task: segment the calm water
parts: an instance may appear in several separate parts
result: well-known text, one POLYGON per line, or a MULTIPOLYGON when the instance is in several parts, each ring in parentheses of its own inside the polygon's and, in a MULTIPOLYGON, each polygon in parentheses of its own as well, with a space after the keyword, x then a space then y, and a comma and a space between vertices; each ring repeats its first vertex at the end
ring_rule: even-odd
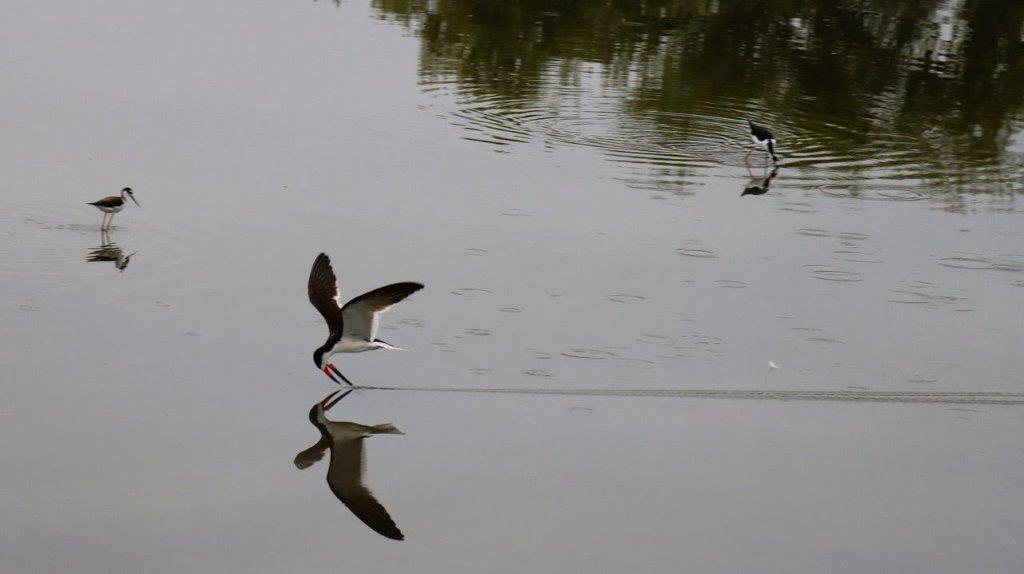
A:
POLYGON ((1024 213, 1024 7, 1011 2, 519 2, 417 1, 137 3, 113 0, 80 7, 7 1, 0 24, 0 325, 2 329, 0 567, 2 572, 221 571, 508 572, 637 571, 762 572, 1017 572, 1024 568, 1024 446, 1024 213), (327 411, 331 419, 369 425, 392 421, 403 433, 364 440, 364 480, 406 539, 398 543, 374 533, 335 497, 324 478, 354 460, 340 446, 303 471, 292 460, 320 437, 307 412, 334 388, 310 361, 327 330, 304 294, 309 265, 320 250, 332 255, 344 298, 392 281, 419 280, 428 287, 386 315, 382 337, 411 351, 337 358, 347 376, 365 385, 460 392, 359 390, 327 411), (777 170, 745 166, 747 117, 772 127, 783 159, 777 170), (99 212, 84 204, 131 185, 137 197, 101 236, 99 212))

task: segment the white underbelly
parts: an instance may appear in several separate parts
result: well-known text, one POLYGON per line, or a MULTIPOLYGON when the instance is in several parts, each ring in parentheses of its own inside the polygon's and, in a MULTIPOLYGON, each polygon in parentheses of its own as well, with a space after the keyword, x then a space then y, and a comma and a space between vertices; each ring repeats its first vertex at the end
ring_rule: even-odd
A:
POLYGON ((106 213, 116 213, 120 212, 123 208, 123 206, 111 207, 98 206, 98 208, 102 211, 106 213))
POLYGON ((359 339, 346 338, 342 337, 334 346, 333 351, 339 353, 355 353, 369 351, 378 349, 379 345, 365 340, 359 339))

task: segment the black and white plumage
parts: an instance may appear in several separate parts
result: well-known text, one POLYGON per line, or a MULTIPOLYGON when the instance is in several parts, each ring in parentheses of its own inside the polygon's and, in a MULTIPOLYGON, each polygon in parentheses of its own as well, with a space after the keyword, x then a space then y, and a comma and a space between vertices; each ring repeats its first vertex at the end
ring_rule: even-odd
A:
MULTIPOLYGON (((748 120, 752 141, 754 145, 754 149, 762 149, 765 153, 765 163, 767 165, 769 154, 773 162, 778 163, 779 160, 775 152, 775 148, 777 141, 771 131, 763 127, 748 120)), ((752 148, 745 157, 745 162, 749 155, 753 150, 752 148)))
POLYGON ((126 198, 130 198, 137 206, 142 207, 135 198, 131 187, 124 187, 119 196, 108 196, 94 202, 87 203, 94 206, 105 214, 101 223, 101 230, 109 229, 110 223, 112 221, 113 215, 121 211, 124 207, 126 203, 126 198))
POLYGON ((356 353, 379 349, 401 350, 399 348, 376 338, 380 314, 388 310, 391 306, 424 287, 421 283, 404 282, 388 285, 363 294, 349 301, 342 306, 338 297, 337 280, 328 256, 321 252, 314 261, 308 281, 308 299, 324 318, 329 329, 329 335, 325 343, 314 352, 314 362, 329 378, 340 384, 335 375, 351 387, 352 383, 327 359, 335 353, 356 353))
POLYGON ((297 454, 293 462, 298 469, 305 469, 319 461, 329 449, 330 459, 327 474, 327 482, 334 495, 358 518, 378 534, 393 540, 404 540, 403 534, 385 508, 363 482, 365 462, 364 439, 375 434, 404 434, 392 424, 365 425, 353 422, 328 420, 325 413, 352 390, 350 389, 331 401, 339 391, 335 391, 313 406, 309 412, 309 421, 321 432, 321 438, 317 443, 297 454))

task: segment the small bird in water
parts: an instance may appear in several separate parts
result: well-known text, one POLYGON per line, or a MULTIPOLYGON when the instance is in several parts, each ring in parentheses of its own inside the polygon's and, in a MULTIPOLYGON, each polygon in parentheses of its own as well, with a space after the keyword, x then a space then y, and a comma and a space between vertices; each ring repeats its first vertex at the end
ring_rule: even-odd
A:
POLYGON ((767 129, 748 120, 752 139, 754 146, 746 155, 744 159, 745 162, 754 149, 762 149, 765 153, 765 163, 767 166, 769 154, 774 163, 778 163, 779 159, 775 153, 775 146, 777 143, 772 133, 767 129))
POLYGON ((324 252, 316 257, 309 276, 308 285, 309 300, 324 318, 329 329, 329 336, 325 343, 314 351, 314 362, 332 381, 341 384, 334 374, 349 385, 354 385, 328 360, 334 353, 355 353, 381 349, 402 350, 375 337, 379 324, 379 315, 425 286, 414 282, 404 282, 388 285, 363 294, 349 301, 343 306, 339 305, 337 281, 329 258, 324 252))
POLYGON ((365 524, 381 535, 394 540, 403 540, 404 536, 387 511, 363 482, 365 459, 363 444, 364 439, 375 434, 404 434, 392 424, 364 425, 353 422, 328 420, 325 413, 349 393, 350 389, 331 401, 339 391, 335 391, 313 406, 309 412, 309 421, 321 432, 321 438, 317 443, 296 455, 294 465, 301 470, 307 468, 323 458, 326 451, 330 449, 330 460, 327 473, 327 482, 334 495, 365 524))
POLYGON ((103 219, 101 223, 101 230, 109 229, 110 223, 112 221, 113 215, 121 211, 124 207, 126 197, 131 199, 137 206, 142 207, 135 198, 132 190, 129 186, 122 189, 120 196, 111 196, 105 197, 97 201, 88 203, 89 205, 93 205, 104 213, 103 219))

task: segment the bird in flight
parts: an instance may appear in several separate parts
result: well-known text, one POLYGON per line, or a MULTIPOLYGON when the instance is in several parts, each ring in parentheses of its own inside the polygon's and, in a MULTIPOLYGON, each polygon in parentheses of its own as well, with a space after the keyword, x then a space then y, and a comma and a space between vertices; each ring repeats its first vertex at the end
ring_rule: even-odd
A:
POLYGON ((329 335, 325 343, 314 351, 314 361, 318 369, 322 370, 331 380, 339 384, 343 381, 350 386, 354 385, 328 359, 337 353, 356 353, 380 349, 401 350, 400 348, 376 338, 379 322, 379 315, 425 286, 414 282, 401 282, 378 288, 354 298, 341 306, 338 296, 337 280, 329 258, 325 253, 320 253, 313 263, 308 282, 308 299, 324 318, 329 329, 329 335))
POLYGON ((108 196, 94 202, 87 203, 94 206, 104 213, 101 225, 101 230, 109 229, 110 224, 112 221, 113 215, 121 211, 124 207, 126 198, 130 198, 137 206, 142 207, 135 198, 132 190, 129 186, 122 189, 120 196, 108 196))

